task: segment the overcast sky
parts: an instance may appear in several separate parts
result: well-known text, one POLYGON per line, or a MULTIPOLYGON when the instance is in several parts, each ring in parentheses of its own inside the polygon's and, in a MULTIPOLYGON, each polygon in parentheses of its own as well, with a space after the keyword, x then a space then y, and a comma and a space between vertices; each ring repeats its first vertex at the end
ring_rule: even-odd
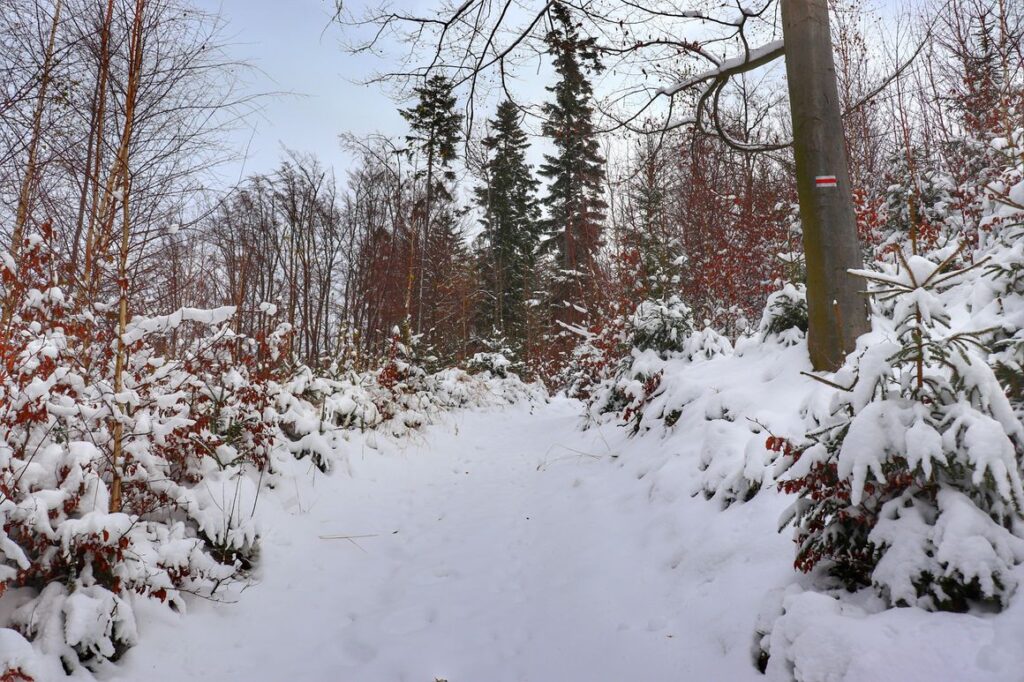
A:
POLYGON ((219 12, 227 22, 226 36, 230 39, 229 54, 236 59, 249 62, 255 69, 248 77, 247 89, 259 93, 282 93, 263 98, 260 113, 252 117, 246 130, 238 132, 236 144, 249 147, 244 169, 245 174, 272 170, 282 157, 282 145, 302 152, 314 153, 342 175, 348 160, 343 154, 338 141, 338 135, 346 130, 362 135, 377 131, 393 135, 403 134, 404 126, 394 104, 379 88, 357 83, 380 65, 368 58, 345 54, 340 45, 340 31, 329 24, 331 0, 195 0, 202 9, 219 12))
MULTIPOLYGON (((364 136, 376 131, 399 138, 407 130, 395 104, 380 87, 359 83, 383 65, 371 56, 355 56, 342 50, 340 29, 330 23, 334 0, 194 0, 203 9, 220 14, 226 20, 229 56, 253 65, 246 87, 249 92, 278 93, 262 99, 262 111, 247 122, 245 130, 238 130, 234 144, 241 150, 248 148, 244 163, 224 168, 223 183, 232 185, 241 175, 273 171, 283 156, 283 146, 317 156, 342 179, 350 161, 339 146, 339 134, 346 132, 364 136)), ((520 81, 522 94, 535 101, 542 99, 547 74, 529 73, 520 81)), ((417 4, 424 13, 436 6, 438 0, 401 0, 402 8, 417 4)), ((872 4, 891 16, 900 0, 877 0, 872 4)))

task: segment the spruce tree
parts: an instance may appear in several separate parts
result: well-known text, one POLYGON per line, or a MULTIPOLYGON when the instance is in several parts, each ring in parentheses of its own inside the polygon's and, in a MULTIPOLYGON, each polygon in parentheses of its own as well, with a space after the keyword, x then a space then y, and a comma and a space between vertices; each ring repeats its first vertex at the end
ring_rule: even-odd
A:
POLYGON ((601 242, 602 223, 606 204, 602 198, 603 164, 593 122, 592 87, 588 76, 602 70, 594 38, 581 37, 569 11, 564 5, 555 4, 550 12, 555 25, 545 38, 559 79, 548 91, 554 94, 554 100, 544 105, 545 121, 541 131, 552 140, 556 154, 546 156, 538 172, 551 182, 544 203, 548 209, 544 245, 555 254, 560 271, 553 293, 556 306, 563 306, 556 319, 577 323, 582 319, 576 306, 585 307, 596 292, 598 269, 596 259, 601 242))
POLYGON ((625 187, 626 201, 621 242, 635 260, 643 279, 639 282, 642 286, 645 297, 653 299, 665 299, 673 294, 678 288, 681 271, 680 263, 684 254, 678 230, 670 213, 670 199, 673 183, 670 149, 663 146, 659 135, 648 133, 638 140, 634 151, 633 174, 625 187))
POLYGON ((462 114, 456 112, 456 99, 453 93, 451 80, 446 76, 438 74, 431 77, 421 86, 414 89, 418 101, 415 107, 400 112, 410 127, 410 134, 405 137, 412 150, 419 152, 425 162, 425 166, 418 175, 427 179, 426 192, 429 200, 434 198, 451 199, 451 194, 445 182, 454 182, 455 175, 451 165, 456 158, 456 148, 461 137, 462 114))
POLYGON ((959 252, 938 263, 897 252, 900 267, 889 272, 856 272, 876 285, 872 293, 891 314, 876 319, 877 333, 884 330, 890 339, 881 338, 850 358, 831 383, 839 388, 828 414, 814 416, 819 426, 807 435, 808 442, 784 456, 777 468, 790 474, 781 487, 800 496, 784 519, 796 526, 797 567, 807 572, 820 564, 851 589, 872 584, 889 603, 938 610, 965 611, 977 602, 1005 608, 1018 582, 1015 566, 1024 560, 1024 540, 1017 536, 1024 497, 1019 466, 1024 444, 1024 431, 987 360, 991 352, 984 340, 994 330, 954 331, 946 291, 954 288, 973 267, 949 271, 959 252))
POLYGON ((535 196, 537 184, 525 156, 529 143, 520 125, 518 109, 511 101, 504 101, 498 107, 495 118, 491 122, 491 133, 481 142, 487 156, 482 168, 484 183, 475 189, 476 200, 483 213, 481 220, 483 231, 477 243, 480 272, 484 294, 481 304, 481 328, 486 333, 494 331, 517 346, 521 344, 524 335, 525 317, 524 307, 539 236, 538 227, 539 210, 535 196))
MULTIPOLYGON (((410 155, 418 153, 424 164, 415 176, 425 182, 422 195, 414 206, 414 224, 419 232, 413 236, 414 254, 419 259, 418 276, 411 258, 406 297, 407 317, 412 315, 413 288, 418 279, 415 326, 418 333, 424 330, 424 301, 430 288, 437 282, 428 282, 427 254, 432 252, 432 225, 442 219, 450 219, 453 213, 448 205, 454 201, 450 185, 456 180, 452 165, 456 158, 456 148, 460 139, 463 116, 456 111, 456 99, 452 91, 452 82, 448 77, 438 74, 430 77, 422 86, 413 89, 419 101, 414 107, 400 112, 411 128, 406 140, 410 146, 410 155)), ((450 224, 445 231, 451 233, 450 224)))

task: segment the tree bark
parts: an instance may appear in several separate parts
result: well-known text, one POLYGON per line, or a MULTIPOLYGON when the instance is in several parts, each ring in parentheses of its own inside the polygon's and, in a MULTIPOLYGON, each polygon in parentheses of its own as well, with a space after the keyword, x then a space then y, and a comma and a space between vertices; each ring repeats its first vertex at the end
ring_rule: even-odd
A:
POLYGON ((860 282, 847 271, 863 266, 844 143, 844 134, 835 75, 827 0, 782 0, 782 15, 788 82, 791 106, 797 181, 807 272, 807 292, 809 315, 808 346, 813 367, 817 370, 836 370, 842 364, 846 354, 855 348, 857 337, 869 330, 867 304, 860 282))
MULTIPOLYGON (((128 347, 124 340, 128 319, 129 292, 128 271, 128 260, 130 253, 131 224, 129 206, 131 186, 130 151, 135 119, 136 107, 142 72, 144 29, 143 16, 146 0, 136 0, 135 11, 130 42, 130 52, 125 100, 124 123, 115 168, 109 187, 121 189, 122 227, 118 261, 118 278, 119 300, 114 379, 113 383, 111 480, 109 507, 110 514, 122 511, 122 473, 120 469, 123 450, 124 433, 123 418, 117 405, 124 387, 124 373, 128 358, 128 347)), ((114 220, 114 206, 111 202, 111 227, 114 220)), ((130 410, 130 405, 124 405, 124 411, 130 410)), ((113 188, 109 193, 113 200, 113 188)))
MULTIPOLYGON (((17 269, 20 262, 21 250, 25 236, 25 229, 29 216, 33 190, 37 179, 37 152, 42 132, 44 112, 47 104, 47 92, 52 76, 56 37, 59 26, 62 2, 58 0, 55 6, 37 94, 28 146, 26 166, 20 189, 15 221, 11 236, 10 253, 17 269)), ((2 326, 6 328, 13 315, 15 302, 12 297, 7 296, 4 302, 2 316, 2 326)))

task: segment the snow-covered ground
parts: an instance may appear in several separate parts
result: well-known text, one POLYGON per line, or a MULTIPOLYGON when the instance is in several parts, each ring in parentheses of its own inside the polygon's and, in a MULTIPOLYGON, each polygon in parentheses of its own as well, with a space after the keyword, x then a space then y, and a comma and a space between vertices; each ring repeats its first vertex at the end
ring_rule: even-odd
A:
POLYGON ((760 612, 771 614, 789 586, 789 613, 776 629, 798 661, 795 672, 782 663, 771 672, 774 679, 856 680, 1019 680, 1024 677, 1018 629, 1024 618, 1020 602, 996 619, 899 609, 878 614, 796 586, 789 535, 775 533, 778 516, 789 501, 773 492, 725 509, 690 493, 699 486, 698 459, 686 453, 701 446, 683 430, 666 437, 629 439, 614 425, 580 431, 581 404, 558 397, 547 404, 455 413, 411 438, 389 441, 373 435, 354 437, 329 476, 307 471, 268 493, 260 503, 264 538, 258 573, 233 603, 192 602, 188 615, 176 615, 157 604, 139 604, 140 644, 97 676, 110 681, 185 682, 189 680, 391 682, 593 682, 764 679, 753 666, 753 646, 760 612))
POLYGON ((773 533, 780 501, 769 498, 723 513, 681 491, 655 491, 636 471, 624 472, 603 430, 579 432, 580 404, 558 398, 548 405, 456 414, 402 445, 389 441, 375 449, 355 440, 331 476, 309 475, 263 499, 263 545, 258 576, 235 603, 194 603, 188 614, 179 617, 156 605, 142 617, 141 643, 102 676, 112 680, 333 680, 357 682, 462 681, 737 680, 761 678, 751 664, 755 609, 765 590, 789 577, 789 541, 773 533), (677 504, 651 504, 651 494, 672 497, 677 504))

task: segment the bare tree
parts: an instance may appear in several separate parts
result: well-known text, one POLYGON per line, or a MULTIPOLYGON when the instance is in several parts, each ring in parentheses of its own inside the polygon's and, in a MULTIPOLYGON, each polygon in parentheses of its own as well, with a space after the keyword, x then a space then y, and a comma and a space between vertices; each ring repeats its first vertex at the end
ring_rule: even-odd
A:
MULTIPOLYGON (((124 376, 131 352, 122 335, 134 313, 166 311, 153 310, 155 277, 144 277, 160 267, 159 250, 176 246, 171 236, 204 212, 202 181, 221 150, 215 137, 242 109, 246 99, 235 94, 232 65, 221 56, 220 20, 195 10, 184 0, 8 0, 0 20, 0 71, 12 77, 0 105, 0 139, 13 142, 11 153, 0 153, 0 215, 15 261, 24 235, 44 224, 53 238, 59 280, 70 304, 89 312, 98 332, 82 343, 99 358, 96 379, 107 387, 111 408, 111 512, 121 507, 120 470, 123 464, 123 415, 132 409, 124 397, 124 376)), ((4 323, 10 320, 12 300, 4 302, 4 323)))
POLYGON ((611 122, 607 129, 636 129, 635 122, 661 109, 665 128, 691 126, 704 134, 715 135, 738 151, 767 152, 793 147, 804 232, 811 321, 809 345, 814 367, 834 370, 867 327, 866 302, 855 279, 847 271, 862 265, 843 141, 843 127, 835 77, 826 0, 764 0, 752 6, 739 3, 733 9, 702 10, 685 0, 663 3, 550 0, 527 4, 506 0, 467 0, 442 4, 436 15, 413 15, 379 7, 359 16, 339 11, 339 18, 356 33, 349 48, 359 53, 383 50, 388 39, 397 37, 413 45, 408 68, 380 74, 378 79, 422 78, 441 70, 467 91, 467 120, 473 124, 473 101, 490 73, 507 96, 515 99, 512 76, 527 60, 536 60, 542 48, 540 42, 557 3, 569 8, 584 33, 597 37, 597 50, 610 62, 613 92, 604 110, 611 122), (784 139, 780 130, 766 140, 740 140, 732 136, 722 116, 732 80, 784 57, 788 72, 794 141, 784 139), (680 118, 674 111, 685 107, 691 114, 680 118))
MULTIPOLYGON (((22 226, 46 221, 53 226, 62 282, 73 295, 87 301, 115 296, 120 232, 114 228, 121 214, 119 185, 124 163, 118 159, 126 120, 135 0, 12 0, 0 17, 0 72, 10 76, 6 100, 0 100, 0 138, 5 144, 0 155, 0 227, 8 238, 22 226), (27 185, 29 201, 18 201, 27 185)), ((223 133, 249 111, 256 98, 239 92, 238 75, 246 67, 225 57, 221 19, 193 8, 186 0, 148 0, 141 29, 144 37, 128 151, 132 193, 129 267, 133 300, 148 297, 146 277, 171 231, 183 234, 205 214, 212 169, 235 153, 223 146, 223 133)))

